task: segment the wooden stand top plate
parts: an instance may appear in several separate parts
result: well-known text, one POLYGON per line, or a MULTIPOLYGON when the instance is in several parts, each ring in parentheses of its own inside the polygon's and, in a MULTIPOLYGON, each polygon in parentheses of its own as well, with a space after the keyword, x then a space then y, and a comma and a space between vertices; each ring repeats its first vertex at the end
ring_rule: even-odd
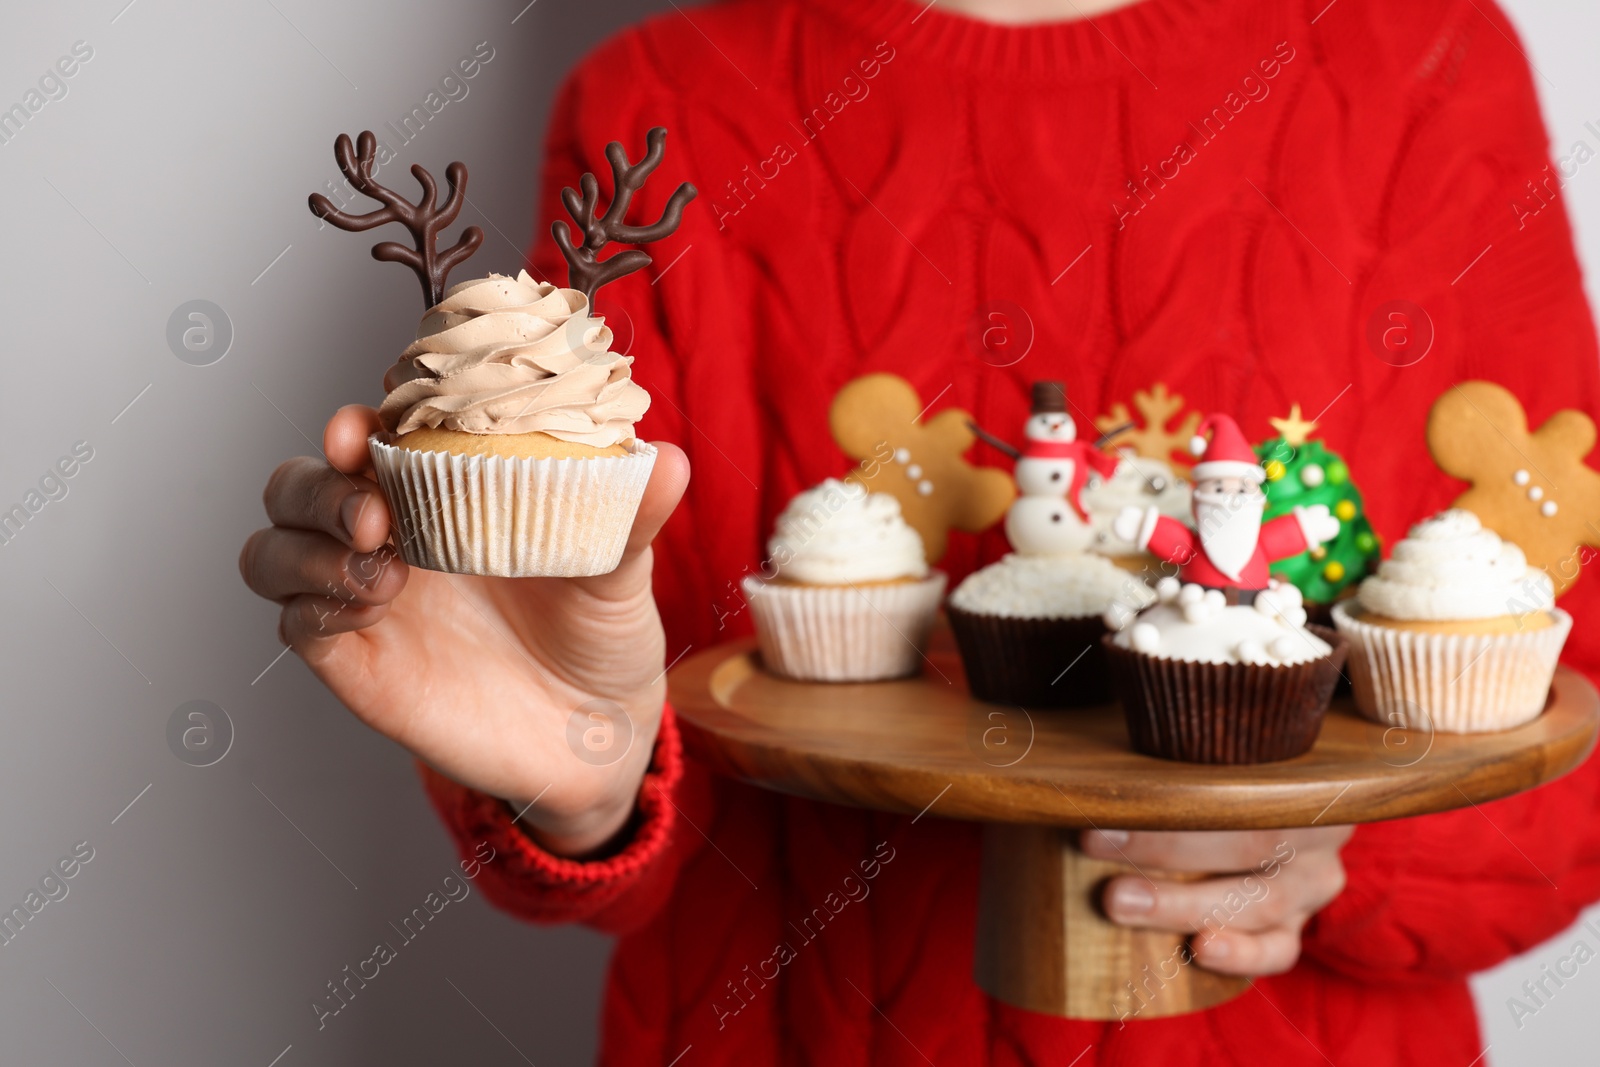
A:
POLYGON ((1336 702, 1312 751, 1289 761, 1243 766, 1190 765, 1143 756, 1131 751, 1120 710, 1115 705, 1083 710, 1026 710, 972 700, 948 631, 937 631, 922 676, 902 681, 859 684, 800 683, 764 673, 751 639, 699 652, 676 667, 669 676, 670 696, 691 753, 723 773, 781 792, 833 803, 915 815, 931 807, 940 817, 1073 828, 1204 830, 1277 828, 1376 821, 1458 808, 1522 792, 1576 768, 1593 748, 1600 725, 1600 697, 1580 675, 1563 667, 1556 675, 1549 704, 1539 719, 1511 731, 1472 735, 1431 734, 1385 727, 1362 719, 1347 700, 1336 702))

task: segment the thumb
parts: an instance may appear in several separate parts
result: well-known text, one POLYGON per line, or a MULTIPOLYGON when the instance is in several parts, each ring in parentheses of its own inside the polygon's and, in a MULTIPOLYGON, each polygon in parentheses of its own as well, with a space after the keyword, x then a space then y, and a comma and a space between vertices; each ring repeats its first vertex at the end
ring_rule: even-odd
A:
POLYGON ((621 564, 625 566, 649 546, 681 501, 690 480, 690 466, 687 456, 679 446, 665 442, 653 442, 658 453, 630 533, 621 564))
POLYGON ((640 570, 640 558, 681 501, 690 479, 690 466, 686 454, 678 446, 664 442, 653 442, 658 452, 621 559, 616 569, 605 575, 572 579, 603 595, 619 595, 633 588, 633 584, 642 580, 648 586, 650 578, 648 565, 640 570))

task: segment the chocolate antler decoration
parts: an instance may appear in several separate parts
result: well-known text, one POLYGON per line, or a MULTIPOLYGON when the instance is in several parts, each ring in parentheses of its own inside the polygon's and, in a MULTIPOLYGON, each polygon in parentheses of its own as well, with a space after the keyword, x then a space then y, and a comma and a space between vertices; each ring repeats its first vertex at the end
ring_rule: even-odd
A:
POLYGON ((593 306, 594 293, 604 284, 648 266, 653 260, 646 252, 635 250, 622 251, 601 262, 596 256, 610 242, 641 244, 657 241, 673 233, 679 225, 684 207, 698 194, 692 183, 682 183, 672 194, 659 221, 649 226, 628 226, 624 220, 632 198, 663 159, 667 129, 658 126, 647 133, 647 154, 636 164, 630 163, 621 142, 613 142, 605 149, 614 177, 612 200, 603 216, 595 217, 599 195, 598 182, 591 172, 581 176, 582 196, 570 187, 562 189, 562 201, 583 236, 582 242, 574 247, 570 228, 563 219, 552 223, 552 233, 569 265, 569 285, 582 291, 593 306))
POLYGON ((421 186, 424 194, 416 204, 378 183, 372 176, 377 143, 372 131, 363 131, 353 146, 350 136, 341 133, 335 142, 335 156, 343 173, 355 189, 385 206, 362 216, 338 210, 326 196, 314 192, 309 198, 311 213, 346 231, 361 232, 392 222, 402 222, 411 232, 415 241, 414 250, 396 242, 381 242, 372 248, 373 259, 406 264, 419 276, 430 309, 443 299, 449 270, 472 254, 482 243, 485 234, 477 226, 466 227, 455 245, 441 252, 436 249, 437 233, 454 221, 465 199, 467 168, 462 162, 452 162, 445 171, 449 190, 444 205, 437 205, 437 185, 431 174, 420 165, 412 165, 411 172, 421 186))

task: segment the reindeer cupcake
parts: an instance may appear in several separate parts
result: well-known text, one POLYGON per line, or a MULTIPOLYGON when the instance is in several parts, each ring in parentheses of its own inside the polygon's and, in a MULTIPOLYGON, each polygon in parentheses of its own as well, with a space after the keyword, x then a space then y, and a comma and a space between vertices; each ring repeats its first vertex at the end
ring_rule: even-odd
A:
POLYGON ((438 232, 454 221, 465 199, 466 167, 457 161, 446 169, 448 193, 439 205, 435 181, 423 167, 412 166, 424 196, 414 204, 373 178, 376 138, 369 132, 336 140, 335 157, 353 187, 384 206, 363 216, 343 212, 318 193, 309 198, 313 213, 345 230, 362 231, 396 221, 412 232, 415 248, 388 241, 374 246, 373 258, 410 265, 421 280, 428 306, 416 338, 385 376, 386 398, 378 411, 385 430, 368 441, 376 474, 397 520, 401 553, 410 565, 450 572, 511 577, 597 575, 617 568, 657 452, 633 433, 649 405, 649 394, 631 379, 631 357, 611 351, 612 331, 591 311, 598 286, 649 265, 652 257, 636 248, 599 260, 608 242, 650 243, 673 233, 696 189, 685 182, 673 193, 659 221, 645 227, 626 223, 630 200, 663 159, 666 129, 654 128, 648 133, 646 155, 635 165, 615 141, 606 150, 614 178, 612 202, 598 215, 599 185, 592 173, 562 196, 579 232, 558 220, 552 230, 569 266, 569 288, 495 274, 446 287, 448 272, 482 244, 482 230, 469 226, 449 249, 436 249, 438 232))

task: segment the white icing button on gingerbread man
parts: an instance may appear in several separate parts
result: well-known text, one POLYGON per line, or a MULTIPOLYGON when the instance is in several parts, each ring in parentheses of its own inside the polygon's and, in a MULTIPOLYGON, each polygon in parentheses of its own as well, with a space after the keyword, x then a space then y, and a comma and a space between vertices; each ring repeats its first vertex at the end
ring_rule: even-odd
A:
POLYGON ((910 458, 910 454, 908 448, 900 447, 895 450, 894 455, 894 459, 901 464, 905 464, 909 462, 910 458))
POLYGON ((1520 486, 1527 485, 1530 480, 1530 475, 1528 471, 1524 469, 1517 469, 1513 475, 1513 480, 1516 485, 1520 486))
POLYGON ((1533 486, 1528 489, 1527 494, 1529 499, 1533 501, 1538 501, 1543 497, 1544 492, 1541 486, 1533 486))
POLYGON ((1546 517, 1550 517, 1555 515, 1557 511, 1557 504, 1553 501, 1545 501, 1541 506, 1540 510, 1542 515, 1546 517))
POLYGON ((920 479, 922 475, 922 469, 920 465, 916 464, 910 464, 906 469, 906 473, 909 478, 916 479, 920 479))
POLYGON ((933 483, 927 479, 923 479, 918 483, 917 488, 918 493, 924 496, 930 495, 934 489, 933 483))

